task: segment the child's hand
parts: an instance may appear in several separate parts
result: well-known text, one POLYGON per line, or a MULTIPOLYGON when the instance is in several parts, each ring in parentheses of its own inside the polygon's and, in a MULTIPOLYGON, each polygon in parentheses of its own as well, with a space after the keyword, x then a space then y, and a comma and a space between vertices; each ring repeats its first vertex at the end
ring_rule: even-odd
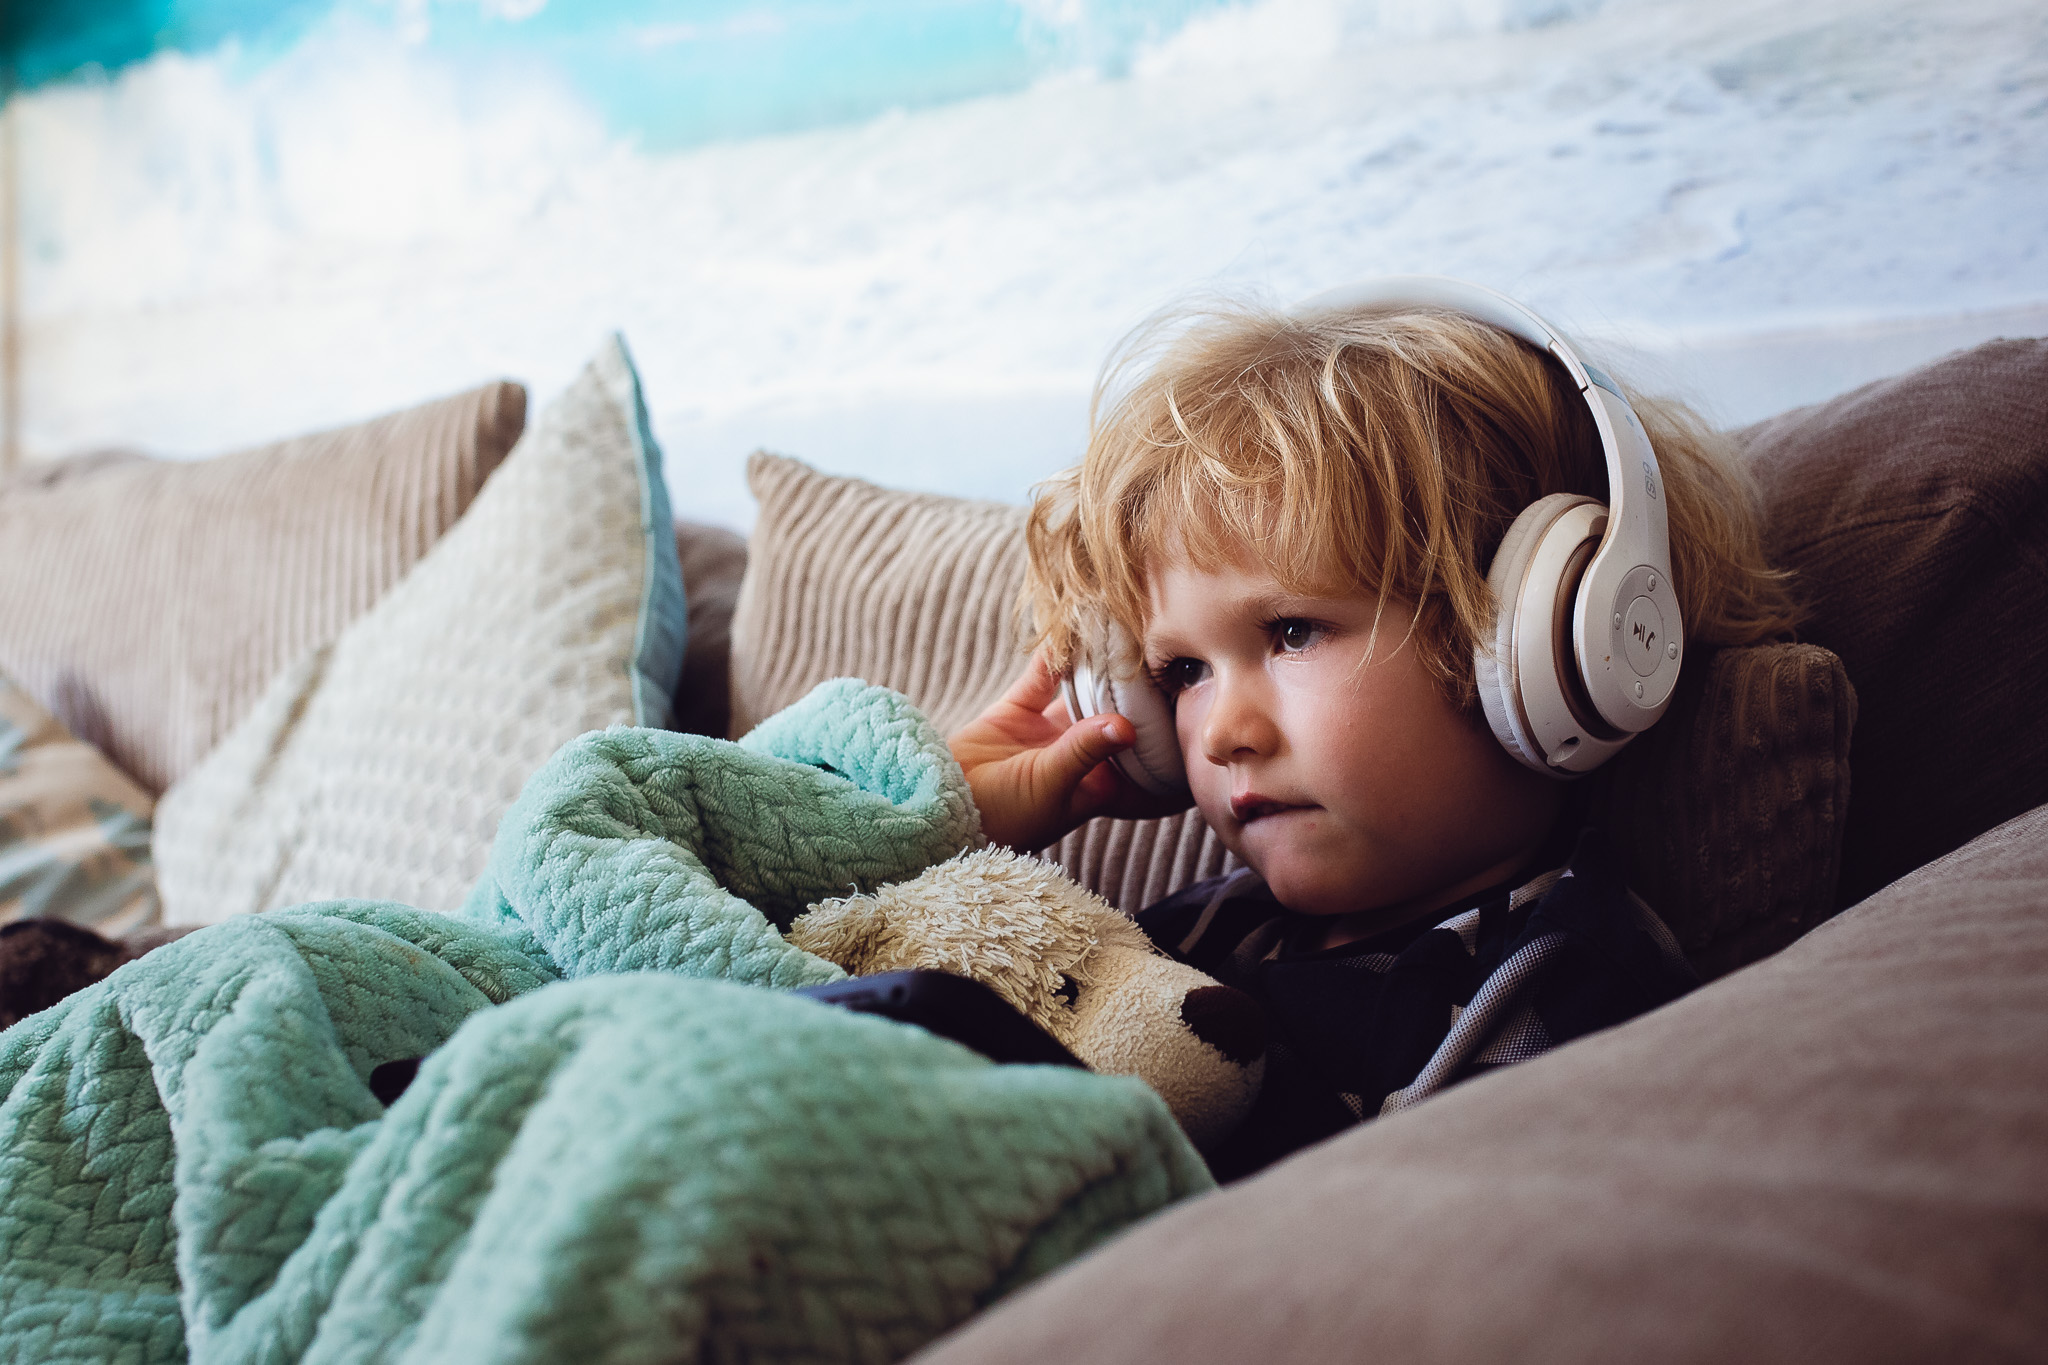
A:
POLYGON ((1082 823, 1095 817, 1150 818, 1185 809, 1190 800, 1156 797, 1140 791, 1106 760, 1136 740, 1131 722, 1119 715, 1102 715, 1071 724, 1056 681, 1040 654, 1034 654, 1025 673, 1001 699, 948 739, 951 751, 965 772, 981 814, 984 833, 993 842, 1027 852, 1046 847, 1082 823))

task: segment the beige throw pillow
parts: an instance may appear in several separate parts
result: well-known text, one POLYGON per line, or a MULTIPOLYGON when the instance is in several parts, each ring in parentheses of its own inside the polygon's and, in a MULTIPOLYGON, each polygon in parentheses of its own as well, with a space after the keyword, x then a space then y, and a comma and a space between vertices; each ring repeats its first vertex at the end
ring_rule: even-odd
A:
POLYGON ((383 898, 439 911, 456 908, 481 872, 499 820, 531 773, 566 739, 615 723, 665 725, 683 653, 684 603, 669 506, 634 372, 621 342, 613 341, 531 427, 463 518, 398 586, 333 642, 292 664, 215 752, 167 792, 159 804, 156 853, 168 921, 187 924, 329 897, 383 898))
POLYGON ((156 921, 158 903, 150 861, 151 799, 91 746, 77 739, 11 679, 0 673, 0 924, 27 917, 54 916, 115 936, 156 921))
MULTIPOLYGON (((1697 966, 1711 976, 1775 950, 1826 915, 1834 897, 1849 776, 1847 752, 1855 698, 1837 658, 1813 646, 1775 645, 1700 656, 1689 668, 1671 715, 1581 791, 1589 815, 1599 819, 1623 851, 1635 886, 1671 925, 1697 966)), ((854 675, 904 691, 949 732, 997 698, 1024 666, 1019 598, 1024 573, 1023 508, 888 490, 817 472, 792 459, 757 453, 748 472, 761 508, 732 629, 732 723, 737 734, 830 676, 854 675)), ((1160 821, 1092 821, 1047 852, 1080 881, 1128 913, 1238 864, 1193 811, 1160 821)))
POLYGON ((0 665, 79 737, 97 746, 148 790, 157 793, 197 763, 251 706, 276 672, 369 609, 456 520, 520 434, 526 412, 523 388, 502 382, 357 425, 202 462, 158 461, 111 452, 23 472, 0 489, 0 665))

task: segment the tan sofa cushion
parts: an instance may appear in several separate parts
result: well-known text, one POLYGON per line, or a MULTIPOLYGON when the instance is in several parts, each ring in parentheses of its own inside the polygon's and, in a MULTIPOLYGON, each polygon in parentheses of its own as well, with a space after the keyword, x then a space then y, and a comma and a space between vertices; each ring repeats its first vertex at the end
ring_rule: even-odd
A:
MULTIPOLYGON (((1023 577, 1022 508, 889 490, 815 471, 792 459, 756 454, 748 472, 761 509, 733 627, 731 698, 735 734, 793 701, 824 678, 848 673, 904 691, 949 732, 997 698, 1023 665, 1018 597, 1023 577)), ((1688 671, 1672 716, 1614 763, 1586 796, 1630 860, 1632 884, 1659 910, 1701 969, 1713 975, 1780 947, 1822 917, 1833 903, 1854 697, 1837 659, 1813 646, 1770 646, 1699 658, 1688 671)), ((1128 912, 1236 864, 1193 811, 1161 821, 1093 821, 1049 851, 1079 880, 1128 912)))
POLYGON ((0 665, 81 738, 93 743, 151 792, 159 792, 198 762, 250 707, 276 672, 368 609, 459 517, 518 436, 524 421, 525 393, 517 384, 498 383, 369 422, 197 463, 98 457, 75 468, 24 472, 0 494, 0 665))
POLYGON ((924 1365, 1161 1360, 1188 1365, 1376 1359, 1409 1362, 1896 1362, 2048 1359, 2048 952, 2048 809, 2019 818, 1825 925, 1782 953, 1626 1025, 1463 1085, 1404 1114, 1358 1128, 1245 1182, 1169 1211, 1008 1302, 917 1359, 924 1365))
POLYGON ((1849 904, 1977 834, 2048 800, 2048 339, 1994 342, 1750 428, 1738 436, 1766 490, 1767 544, 1774 561, 1792 569, 1813 613, 1801 634, 1841 656, 1861 701, 1855 755, 1855 797, 1846 826, 1839 903, 1849 904))
POLYGON ((155 922, 159 909, 150 857, 152 799, 94 749, 76 738, 10 679, 0 672, 0 924, 27 917, 55 917, 117 935, 155 922))
POLYGON ((539 416, 464 516, 398 585, 335 640, 289 666, 219 747, 164 794, 157 809, 155 853, 167 922, 187 925, 329 897, 388 899, 435 911, 457 908, 483 869, 500 820, 532 772, 576 734, 614 724, 666 725, 683 656, 684 602, 670 509, 632 365, 615 340, 539 416))

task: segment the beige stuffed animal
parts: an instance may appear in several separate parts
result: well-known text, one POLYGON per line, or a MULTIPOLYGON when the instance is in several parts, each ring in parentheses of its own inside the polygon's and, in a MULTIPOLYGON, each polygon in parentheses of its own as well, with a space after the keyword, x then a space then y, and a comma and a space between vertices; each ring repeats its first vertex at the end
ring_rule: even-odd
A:
POLYGON ((907 882, 812 906, 788 930, 789 941, 858 975, 917 968, 946 970, 987 984, 1094 1071, 1139 1076, 1160 1094, 1196 1146, 1208 1148, 1232 1131, 1256 1099, 1264 1070, 1264 1024, 1251 998, 1159 953, 1128 918, 1063 875, 1055 865, 994 847, 960 854, 907 882))

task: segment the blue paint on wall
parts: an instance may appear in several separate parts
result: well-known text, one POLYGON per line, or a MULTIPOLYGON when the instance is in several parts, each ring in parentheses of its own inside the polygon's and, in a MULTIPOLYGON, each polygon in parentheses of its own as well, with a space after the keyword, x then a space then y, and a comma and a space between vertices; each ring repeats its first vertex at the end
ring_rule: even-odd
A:
POLYGON ((917 107, 1024 86, 1043 68, 1024 31, 1021 12, 1001 0, 868 0, 767 5, 736 0, 682 6, 645 0, 602 0, 578 5, 555 4, 522 23, 494 20, 473 9, 436 13, 430 46, 465 58, 545 62, 602 113, 610 126, 654 149, 828 125, 867 117, 893 107, 917 107))
POLYGON ((254 53, 276 53, 298 38, 331 7, 332 0, 9 0, 0 7, 0 56, 11 70, 15 88, 27 89, 61 77, 101 75, 167 50, 207 52, 232 39, 254 53))
POLYGON ((1172 33, 1195 14, 1223 7, 1232 0, 1131 0, 1082 6, 1071 23, 1042 23, 1018 0, 554 0, 527 14, 517 0, 401 3, 396 0, 9 0, 0 45, 12 51, 23 87, 82 72, 88 78, 166 50, 205 51, 233 41, 244 63, 264 63, 326 21, 391 28, 459 67, 544 70, 575 88, 616 132, 653 151, 852 122, 898 108, 916 108, 1019 89, 1052 71, 1082 65, 1116 76, 1142 44, 1172 33))

